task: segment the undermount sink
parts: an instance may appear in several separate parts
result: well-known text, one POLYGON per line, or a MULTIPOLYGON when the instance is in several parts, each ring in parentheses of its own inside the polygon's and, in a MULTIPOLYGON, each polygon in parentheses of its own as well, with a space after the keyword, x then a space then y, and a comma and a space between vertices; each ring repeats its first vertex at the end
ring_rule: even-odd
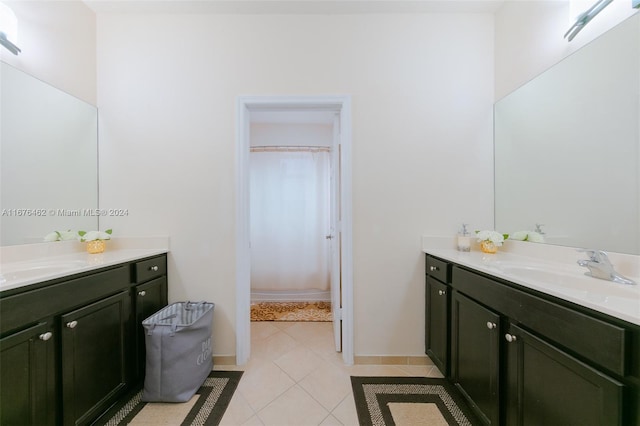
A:
POLYGON ((507 273, 516 273, 526 275, 532 278, 541 279, 553 279, 566 276, 567 277, 571 276, 566 272, 544 266, 532 265, 510 264, 506 263, 504 264, 498 264, 497 268, 507 273))
POLYGON ((77 260, 79 261, 46 262, 28 262, 17 264, 12 264, 0 266, 0 284, 17 280, 25 280, 72 270, 79 267, 86 266, 86 262, 77 260))
POLYGON ((635 286, 629 286, 595 278, 584 273, 567 270, 541 264, 530 265, 524 264, 512 264, 505 262, 494 265, 496 269, 509 276, 532 280, 549 289, 562 294, 576 297, 593 302, 606 304, 625 305, 629 304, 634 307, 639 308, 640 289, 635 286))

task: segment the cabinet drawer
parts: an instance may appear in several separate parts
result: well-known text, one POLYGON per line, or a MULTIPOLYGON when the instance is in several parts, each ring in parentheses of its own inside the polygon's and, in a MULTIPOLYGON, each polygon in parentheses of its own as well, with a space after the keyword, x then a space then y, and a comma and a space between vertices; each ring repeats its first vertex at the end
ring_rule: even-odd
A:
POLYGON ((449 283, 451 278, 451 265, 445 261, 435 258, 431 256, 427 256, 426 261, 426 274, 431 276, 445 283, 449 283))
POLYGON ((542 298, 511 287, 486 277, 455 266, 453 270, 453 287, 482 303, 500 312, 537 333, 595 363, 623 377, 627 372, 628 361, 626 357, 628 346, 627 332, 624 328, 542 298))
POLYGON ((138 262, 135 265, 135 283, 141 283, 166 274, 166 256, 159 256, 154 258, 138 262))

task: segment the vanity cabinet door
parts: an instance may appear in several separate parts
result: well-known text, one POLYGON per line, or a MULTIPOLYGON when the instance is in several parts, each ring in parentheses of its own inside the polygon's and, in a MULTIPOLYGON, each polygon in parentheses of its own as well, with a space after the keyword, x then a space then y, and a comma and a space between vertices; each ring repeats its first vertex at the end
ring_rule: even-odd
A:
POLYGON ((615 380, 572 357, 556 347, 515 325, 510 325, 504 336, 507 362, 506 377, 507 388, 506 397, 506 423, 510 425, 525 426, 548 425, 584 426, 593 425, 624 425, 622 415, 623 385, 615 380))
POLYGON ((135 340, 136 350, 136 381, 144 379, 145 362, 145 340, 144 329, 142 325, 142 321, 157 312, 168 304, 167 295, 167 282, 166 275, 146 283, 139 285, 134 288, 135 294, 135 330, 136 336, 135 340))
POLYGON ((124 291, 61 316, 61 332, 63 419, 64 425, 76 425, 87 424, 108 407, 122 389, 126 387, 126 359, 128 339, 130 335, 129 321, 130 313, 130 296, 128 291, 124 291))
POLYGON ((452 380, 469 401, 472 407, 485 423, 491 425, 499 425, 499 405, 500 319, 499 315, 458 292, 454 291, 452 297, 451 363, 452 380))
POLYGON ((53 330, 50 323, 43 322, 0 339, 0 406, 0 425, 56 425, 55 366, 55 340, 53 330))
POLYGON ((426 284, 426 308, 425 319, 426 317, 425 332, 426 352, 434 363, 440 370, 443 375, 449 376, 449 311, 450 287, 427 275, 426 284))

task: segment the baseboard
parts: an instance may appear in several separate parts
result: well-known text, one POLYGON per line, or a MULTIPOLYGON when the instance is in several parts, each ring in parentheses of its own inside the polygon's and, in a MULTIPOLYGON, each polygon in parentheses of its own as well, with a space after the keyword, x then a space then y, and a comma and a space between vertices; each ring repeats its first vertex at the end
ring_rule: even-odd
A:
POLYGON ((236 357, 235 355, 231 355, 229 356, 213 356, 213 359, 214 365, 236 365, 236 357))
POLYGON ((331 295, 330 291, 311 290, 299 291, 268 291, 252 290, 250 296, 251 303, 264 302, 316 302, 318 301, 331 302, 331 295))
POLYGON ((426 355, 424 356, 354 356, 354 363, 357 365, 427 365, 433 365, 433 361, 426 355))
MULTIPOLYGON (((424 356, 354 356, 354 363, 357 365, 434 365, 433 361, 426 355, 424 356)), ((228 356, 213 356, 214 365, 236 365, 236 357, 232 355, 228 356)))

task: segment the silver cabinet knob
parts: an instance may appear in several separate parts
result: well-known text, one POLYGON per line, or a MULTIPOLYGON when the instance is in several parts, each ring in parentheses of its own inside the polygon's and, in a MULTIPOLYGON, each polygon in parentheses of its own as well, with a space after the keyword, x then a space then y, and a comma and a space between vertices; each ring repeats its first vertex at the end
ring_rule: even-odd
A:
POLYGON ((156 265, 149 267, 149 271, 150 270, 155 272, 159 270, 159 267, 156 265))
POLYGON ((442 290, 438 290, 438 294, 441 296, 446 295, 446 291, 442 290))
POLYGON ((490 321, 486 323, 487 328, 491 330, 496 328, 497 327, 496 323, 494 323, 490 321))
POLYGON ((137 293, 139 294, 138 295, 142 297, 144 297, 146 295, 146 291, 141 291, 137 293))
POLYGON ((511 343, 516 341, 517 339, 518 338, 514 335, 510 334, 505 334, 505 338, 507 342, 511 343))
POLYGON ((78 325, 78 322, 74 320, 75 321, 71 321, 67 323, 66 322, 66 327, 69 328, 73 329, 74 328, 78 325))
POLYGON ((438 267, 434 266, 430 266, 429 270, 432 271, 438 271, 438 267))
POLYGON ((39 335, 39 339, 45 341, 50 340, 52 336, 52 333, 50 332, 46 332, 44 333, 39 335))

